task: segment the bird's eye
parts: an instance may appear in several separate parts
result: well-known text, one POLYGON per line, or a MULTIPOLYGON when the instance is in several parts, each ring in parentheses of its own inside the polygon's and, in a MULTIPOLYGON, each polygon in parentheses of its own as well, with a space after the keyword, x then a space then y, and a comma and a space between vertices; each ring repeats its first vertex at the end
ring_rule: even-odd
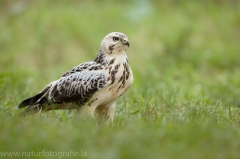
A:
POLYGON ((113 37, 113 41, 118 41, 120 39, 117 37, 113 37))

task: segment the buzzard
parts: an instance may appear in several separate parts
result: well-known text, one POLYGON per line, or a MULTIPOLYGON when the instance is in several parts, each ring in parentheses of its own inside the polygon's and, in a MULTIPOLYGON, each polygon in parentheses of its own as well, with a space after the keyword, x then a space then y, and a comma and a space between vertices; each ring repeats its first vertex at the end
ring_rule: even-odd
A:
POLYGON ((23 101, 19 104, 18 108, 28 107, 21 113, 24 115, 33 114, 39 112, 44 112, 52 110, 67 109, 78 109, 80 116, 87 114, 92 117, 97 119, 98 123, 104 123, 108 124, 113 122, 116 100, 133 84, 133 75, 129 65, 126 53, 126 46, 129 46, 130 44, 126 35, 120 32, 112 32, 103 39, 101 43, 100 50, 94 60, 77 65, 62 75, 60 79, 53 81, 44 87, 38 94, 23 101))

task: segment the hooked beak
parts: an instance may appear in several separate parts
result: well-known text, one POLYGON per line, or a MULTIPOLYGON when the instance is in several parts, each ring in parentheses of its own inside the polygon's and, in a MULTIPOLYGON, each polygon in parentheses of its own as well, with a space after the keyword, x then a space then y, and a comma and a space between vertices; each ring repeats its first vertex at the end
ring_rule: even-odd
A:
POLYGON ((127 38, 124 38, 123 40, 123 44, 127 45, 129 48, 130 44, 127 38))

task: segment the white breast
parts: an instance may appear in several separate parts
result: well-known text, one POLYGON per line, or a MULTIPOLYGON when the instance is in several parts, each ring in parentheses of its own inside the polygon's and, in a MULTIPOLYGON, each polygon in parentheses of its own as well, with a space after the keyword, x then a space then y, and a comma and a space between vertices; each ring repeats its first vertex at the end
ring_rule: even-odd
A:
POLYGON ((132 85, 133 81, 133 77, 132 72, 127 62, 127 60, 123 61, 125 62, 118 63, 118 61, 114 61, 114 63, 108 66, 105 70, 106 77, 107 81, 107 85, 96 93, 95 95, 94 93, 93 99, 99 99, 96 101, 100 104, 97 105, 105 105, 113 102, 117 100, 122 94, 126 92, 128 88, 132 85))

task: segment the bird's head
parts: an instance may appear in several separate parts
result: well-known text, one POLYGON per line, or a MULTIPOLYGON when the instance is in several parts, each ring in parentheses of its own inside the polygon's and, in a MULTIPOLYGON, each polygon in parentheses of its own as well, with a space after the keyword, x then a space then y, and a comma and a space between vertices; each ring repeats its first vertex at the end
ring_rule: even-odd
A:
POLYGON ((120 32, 113 32, 109 34, 102 40, 101 44, 101 48, 105 53, 110 54, 117 54, 122 52, 125 51, 127 45, 129 47, 130 44, 128 40, 128 37, 124 34, 120 32))

